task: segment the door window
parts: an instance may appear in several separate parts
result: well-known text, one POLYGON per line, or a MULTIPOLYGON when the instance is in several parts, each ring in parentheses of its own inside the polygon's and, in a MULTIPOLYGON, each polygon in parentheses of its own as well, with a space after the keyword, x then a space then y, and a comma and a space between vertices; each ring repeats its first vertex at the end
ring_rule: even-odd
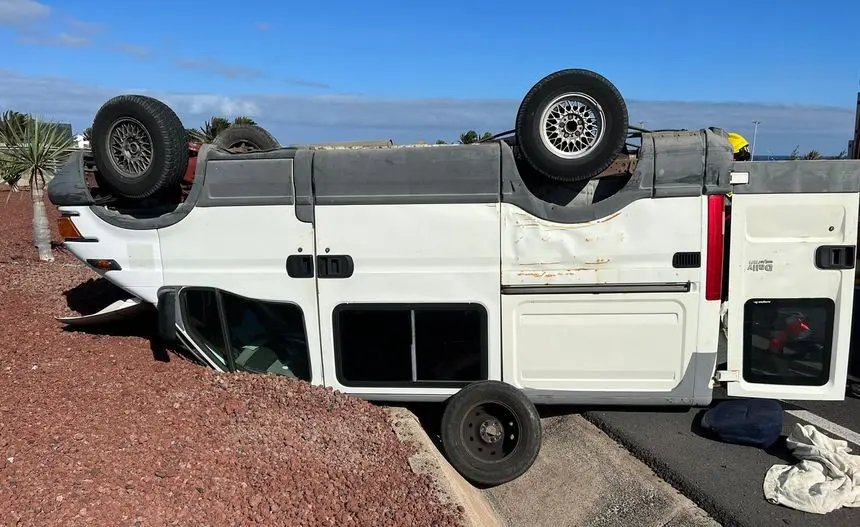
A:
POLYGON ((184 323, 191 337, 200 348, 224 368, 228 368, 227 353, 216 293, 214 290, 198 289, 183 290, 180 305, 182 306, 184 323))
POLYGON ((836 305, 830 298, 816 299, 752 299, 745 303, 744 324, 743 376, 747 382, 767 384, 821 386, 828 382, 832 351, 834 310, 836 305))
POLYGON ((258 373, 272 373, 310 381, 311 376, 304 318, 301 308, 294 304, 263 301, 247 298, 216 289, 189 288, 182 290, 182 317, 191 337, 198 346, 218 361, 229 371, 246 371, 258 373))
POLYGON ((300 308, 294 304, 269 302, 249 299, 221 291, 226 324, 230 338, 231 358, 235 369, 261 373, 270 373, 295 377, 310 382, 309 353, 306 338, 303 314, 300 308))
POLYGON ((457 305, 393 304, 380 305, 360 304, 339 305, 334 312, 335 353, 338 381, 345 386, 407 386, 424 385, 440 387, 460 386, 470 382, 487 378, 487 313, 483 306, 472 304, 457 305))

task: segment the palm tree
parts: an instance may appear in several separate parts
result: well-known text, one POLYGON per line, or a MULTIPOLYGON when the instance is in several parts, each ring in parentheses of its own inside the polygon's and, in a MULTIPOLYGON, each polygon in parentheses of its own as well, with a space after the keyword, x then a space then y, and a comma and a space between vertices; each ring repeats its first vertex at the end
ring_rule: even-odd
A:
POLYGON ((196 140, 203 143, 211 143, 217 136, 231 125, 230 121, 226 118, 221 116, 214 116, 209 120, 207 120, 201 128, 193 131, 196 140))
POLYGON ((481 141, 487 140, 494 135, 488 131, 483 134, 479 136, 475 130, 470 130, 461 134, 460 135, 460 143, 464 144, 468 144, 475 143, 481 141))
MULTIPOLYGON (((6 110, 0 117, 0 136, 6 136, 6 130, 10 128, 17 129, 23 129, 30 117, 30 116, 11 110, 6 110)), ((0 141, 1 143, 6 141, 0 141)))
POLYGON ((257 125, 256 121, 252 118, 245 116, 238 116, 233 120, 233 124, 257 125))
POLYGON ((27 178, 33 203, 33 236, 40 261, 54 261, 51 246, 51 232, 43 197, 45 186, 54 176, 57 170, 65 163, 75 146, 74 139, 64 134, 56 124, 27 117, 22 123, 20 119, 5 120, 0 141, 7 146, 2 154, 3 178, 14 190, 22 178, 27 178))

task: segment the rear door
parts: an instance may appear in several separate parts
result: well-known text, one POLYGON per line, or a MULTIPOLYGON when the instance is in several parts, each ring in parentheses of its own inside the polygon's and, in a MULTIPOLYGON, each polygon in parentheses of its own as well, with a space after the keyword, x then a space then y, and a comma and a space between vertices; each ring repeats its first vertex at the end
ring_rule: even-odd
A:
POLYGON ((773 163, 746 163, 740 177, 741 183, 734 186, 730 212, 727 333, 728 393, 733 396, 804 400, 840 400, 844 398, 852 316, 858 216, 859 162, 852 166, 828 161, 790 161, 773 163))

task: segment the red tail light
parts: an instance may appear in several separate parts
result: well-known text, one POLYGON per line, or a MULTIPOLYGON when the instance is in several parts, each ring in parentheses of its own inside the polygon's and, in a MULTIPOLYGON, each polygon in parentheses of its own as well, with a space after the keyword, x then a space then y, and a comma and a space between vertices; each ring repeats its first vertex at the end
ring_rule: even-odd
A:
POLYGON ((724 256, 725 200, 724 195, 713 195, 708 197, 707 242, 707 251, 705 293, 705 300, 720 300, 722 291, 723 265, 724 256))

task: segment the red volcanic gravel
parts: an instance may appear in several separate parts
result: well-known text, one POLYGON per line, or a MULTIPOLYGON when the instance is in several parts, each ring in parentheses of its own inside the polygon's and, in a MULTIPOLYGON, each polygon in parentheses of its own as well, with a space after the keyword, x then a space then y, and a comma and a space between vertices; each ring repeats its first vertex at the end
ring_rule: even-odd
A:
MULTIPOLYGON (((399 442, 381 407, 293 379, 252 374, 220 374, 173 354, 162 354, 151 341, 155 332, 154 317, 144 316, 134 324, 116 325, 107 330, 69 331, 54 316, 95 311, 111 302, 117 291, 59 247, 53 263, 38 263, 32 240, 30 193, 0 192, 0 462, 0 525, 183 525, 330 525, 419 526, 461 524, 462 514, 441 503, 428 476, 414 474, 407 463, 412 447, 399 442)), ((54 206, 47 204, 52 223, 59 216, 54 206)))

